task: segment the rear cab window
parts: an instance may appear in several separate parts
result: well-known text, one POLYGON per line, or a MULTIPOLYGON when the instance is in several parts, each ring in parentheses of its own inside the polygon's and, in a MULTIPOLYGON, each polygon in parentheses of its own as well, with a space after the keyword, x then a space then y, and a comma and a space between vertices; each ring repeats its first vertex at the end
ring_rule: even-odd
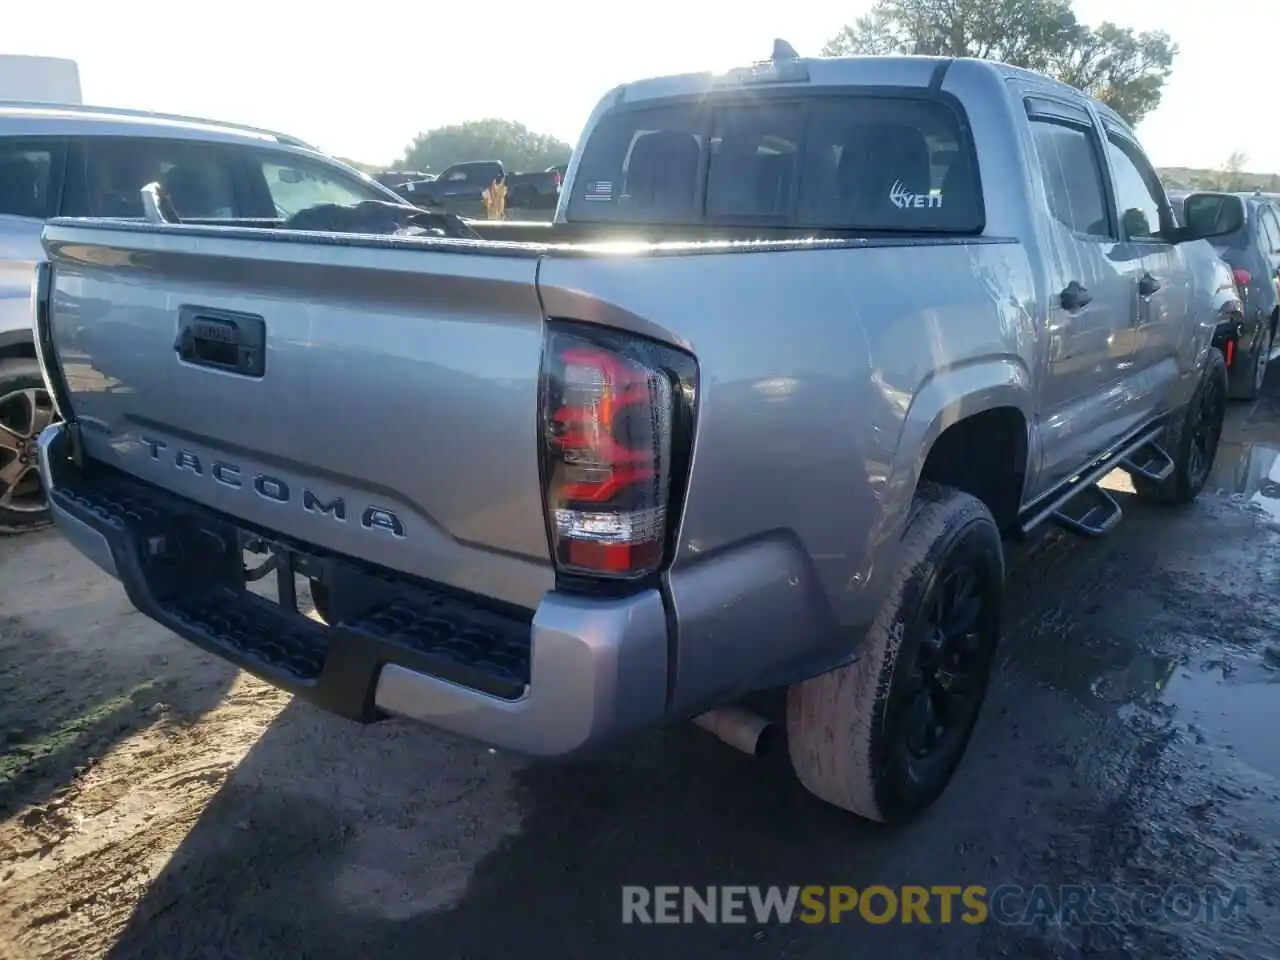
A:
POLYGON ((566 213, 571 222, 735 225, 863 232, 981 233, 985 216, 971 137, 959 106, 923 91, 916 93, 841 92, 694 101, 622 108, 602 117, 586 142, 566 213))

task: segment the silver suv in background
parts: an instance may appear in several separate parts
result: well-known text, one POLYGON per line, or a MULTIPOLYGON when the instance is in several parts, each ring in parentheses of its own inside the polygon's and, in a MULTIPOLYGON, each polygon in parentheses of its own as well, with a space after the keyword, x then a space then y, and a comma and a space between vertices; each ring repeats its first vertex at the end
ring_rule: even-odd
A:
POLYGON ((34 264, 44 256, 39 237, 45 220, 57 216, 143 218, 141 186, 160 181, 183 220, 279 221, 319 203, 402 202, 392 191, 358 171, 325 156, 294 137, 252 127, 123 109, 0 100, 0 531, 18 531, 46 524, 49 514, 37 476, 34 439, 53 414, 36 362, 31 333, 30 290, 34 264))

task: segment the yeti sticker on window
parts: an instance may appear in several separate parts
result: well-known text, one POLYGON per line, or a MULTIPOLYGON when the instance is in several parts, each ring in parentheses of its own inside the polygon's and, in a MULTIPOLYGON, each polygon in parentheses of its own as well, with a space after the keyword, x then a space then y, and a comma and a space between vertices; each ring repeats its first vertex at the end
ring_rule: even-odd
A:
POLYGON ((926 194, 915 194, 908 192, 900 180, 895 180, 889 191, 889 198, 894 205, 901 209, 941 209, 943 205, 943 199, 942 195, 926 194))

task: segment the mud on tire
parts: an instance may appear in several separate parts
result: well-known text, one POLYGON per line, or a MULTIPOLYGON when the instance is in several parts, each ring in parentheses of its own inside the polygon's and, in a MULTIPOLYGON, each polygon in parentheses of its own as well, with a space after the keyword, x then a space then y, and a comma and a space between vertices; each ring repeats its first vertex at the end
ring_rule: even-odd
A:
MULTIPOLYGON (((791 764, 800 782, 818 798, 869 819, 892 823, 909 819, 933 803, 947 786, 965 751, 982 704, 1000 632, 1004 574, 1003 549, 997 526, 987 507, 975 497, 947 488, 921 485, 903 538, 900 564, 877 617, 853 663, 793 686, 788 692, 786 728, 791 764), (971 647, 968 672, 971 694, 951 718, 955 722, 932 755, 919 756, 913 747, 912 731, 923 729, 920 673, 926 661, 936 662, 938 632, 930 625, 963 570, 973 574, 981 603, 965 646, 971 647)), ((965 675, 958 669, 950 679, 965 675)))
POLYGON ((1185 504, 1195 499, 1206 483, 1216 455, 1225 417, 1228 386, 1228 375, 1224 357, 1216 348, 1210 348, 1200 381, 1190 401, 1174 422, 1167 428, 1162 441, 1165 450, 1174 461, 1174 471, 1159 485, 1139 476, 1131 476, 1135 491, 1141 498, 1166 503, 1185 504), (1197 456, 1196 447, 1205 444, 1197 456))

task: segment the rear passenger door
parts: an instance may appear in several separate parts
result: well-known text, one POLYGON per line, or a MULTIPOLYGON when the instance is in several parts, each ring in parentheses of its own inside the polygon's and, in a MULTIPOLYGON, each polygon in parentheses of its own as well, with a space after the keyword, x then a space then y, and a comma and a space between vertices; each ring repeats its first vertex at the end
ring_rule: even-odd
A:
POLYGON ((168 189, 178 216, 184 219, 228 219, 252 216, 242 169, 235 159, 233 146, 193 140, 109 137, 83 137, 72 142, 62 209, 63 215, 117 218, 144 218, 140 189, 148 183, 159 182, 168 189))
POLYGON ((1170 224, 1172 214, 1158 176, 1138 144, 1118 129, 1107 128, 1108 155, 1121 226, 1121 243, 1116 250, 1117 262, 1132 280, 1137 306, 1131 333, 1132 365, 1126 376, 1126 388, 1133 415, 1125 419, 1136 429, 1142 419, 1157 416, 1172 395, 1169 387, 1179 376, 1178 356, 1193 304, 1191 272, 1183 249, 1161 236, 1163 227, 1170 224))
POLYGON ((1037 97, 1026 103, 1039 180, 1044 194, 1043 235, 1047 293, 1045 351, 1041 358, 1037 418, 1043 453, 1039 476, 1032 495, 1039 496, 1073 475, 1114 441, 1115 423, 1126 405, 1125 377, 1131 362, 1131 328, 1135 311, 1134 272, 1142 266, 1125 261, 1107 188, 1102 142, 1089 112, 1079 104, 1037 97))

